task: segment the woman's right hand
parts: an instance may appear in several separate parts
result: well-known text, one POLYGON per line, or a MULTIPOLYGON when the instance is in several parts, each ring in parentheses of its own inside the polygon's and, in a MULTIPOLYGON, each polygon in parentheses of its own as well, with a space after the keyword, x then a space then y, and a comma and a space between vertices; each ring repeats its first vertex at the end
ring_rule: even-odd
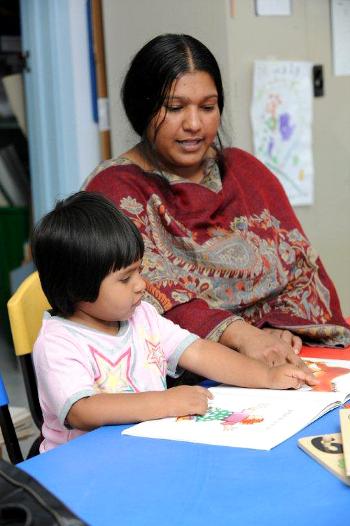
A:
POLYGON ((208 401, 213 398, 212 393, 206 388, 199 386, 190 386, 182 385, 180 386, 174 387, 164 391, 164 394, 169 414, 167 415, 170 417, 174 417, 192 415, 204 415, 208 408, 208 401))
POLYGON ((255 327, 242 320, 237 320, 230 324, 223 333, 220 339, 220 343, 226 346, 236 350, 245 355, 263 362, 270 367, 289 363, 305 370, 303 362, 292 348, 291 344, 286 341, 272 332, 265 331, 255 327))

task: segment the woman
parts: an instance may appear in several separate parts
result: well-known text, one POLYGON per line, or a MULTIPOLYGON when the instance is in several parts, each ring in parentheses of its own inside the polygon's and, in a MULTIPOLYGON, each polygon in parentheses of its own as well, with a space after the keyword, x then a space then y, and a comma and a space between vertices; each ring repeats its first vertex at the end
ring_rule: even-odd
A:
POLYGON ((236 148, 222 149, 218 132, 224 104, 224 97, 220 72, 215 58, 202 43, 190 36, 169 34, 156 37, 145 45, 132 60, 122 88, 122 100, 129 120, 141 141, 119 157, 101 164, 85 184, 85 190, 102 192, 132 219, 141 231, 145 242, 145 255, 143 261, 143 275, 148 282, 146 299, 168 318, 202 337, 219 341, 227 346, 271 364, 287 361, 297 363, 302 341, 312 344, 332 346, 350 344, 350 328, 343 319, 335 289, 304 233, 280 184, 271 172, 253 156, 236 148))

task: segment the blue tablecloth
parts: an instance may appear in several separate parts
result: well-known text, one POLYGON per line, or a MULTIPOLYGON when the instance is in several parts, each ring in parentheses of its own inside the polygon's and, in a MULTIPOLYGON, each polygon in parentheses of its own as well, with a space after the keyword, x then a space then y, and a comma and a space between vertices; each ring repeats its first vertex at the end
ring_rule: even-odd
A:
POLYGON ((122 525, 127 526, 167 525, 201 526, 208 524, 216 526, 298 526, 315 524, 319 526, 350 525, 350 488, 298 448, 297 439, 303 436, 339 432, 339 409, 335 409, 271 451, 260 451, 124 436, 120 433, 126 426, 113 426, 100 428, 54 450, 24 462, 19 466, 40 481, 78 515, 92 526, 122 525))

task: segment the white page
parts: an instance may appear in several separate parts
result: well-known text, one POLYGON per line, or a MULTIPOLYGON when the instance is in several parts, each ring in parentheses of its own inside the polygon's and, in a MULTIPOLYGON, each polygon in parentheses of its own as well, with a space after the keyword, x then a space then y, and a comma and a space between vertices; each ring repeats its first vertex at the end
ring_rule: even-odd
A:
POLYGON ((210 389, 214 395, 214 399, 210 401, 210 406, 205 418, 196 416, 181 418, 169 418, 144 422, 124 430, 123 434, 152 438, 167 439, 233 447, 239 447, 263 450, 269 450, 296 433, 322 414, 325 408, 342 400, 340 393, 332 392, 279 391, 260 389, 248 389, 222 386, 210 389))

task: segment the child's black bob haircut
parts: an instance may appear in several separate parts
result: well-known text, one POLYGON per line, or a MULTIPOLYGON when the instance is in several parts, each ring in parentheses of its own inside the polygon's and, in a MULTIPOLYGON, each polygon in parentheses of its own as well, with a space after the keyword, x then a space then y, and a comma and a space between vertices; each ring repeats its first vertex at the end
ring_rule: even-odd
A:
POLYGON ((44 216, 34 229, 32 237, 32 249, 34 262, 38 270, 43 290, 55 314, 68 317, 74 313, 76 304, 81 301, 93 302, 97 299, 102 280, 110 273, 126 267, 141 259, 144 253, 144 244, 140 233, 132 221, 121 213, 111 202, 100 194, 81 191, 57 203, 53 211, 44 216))

